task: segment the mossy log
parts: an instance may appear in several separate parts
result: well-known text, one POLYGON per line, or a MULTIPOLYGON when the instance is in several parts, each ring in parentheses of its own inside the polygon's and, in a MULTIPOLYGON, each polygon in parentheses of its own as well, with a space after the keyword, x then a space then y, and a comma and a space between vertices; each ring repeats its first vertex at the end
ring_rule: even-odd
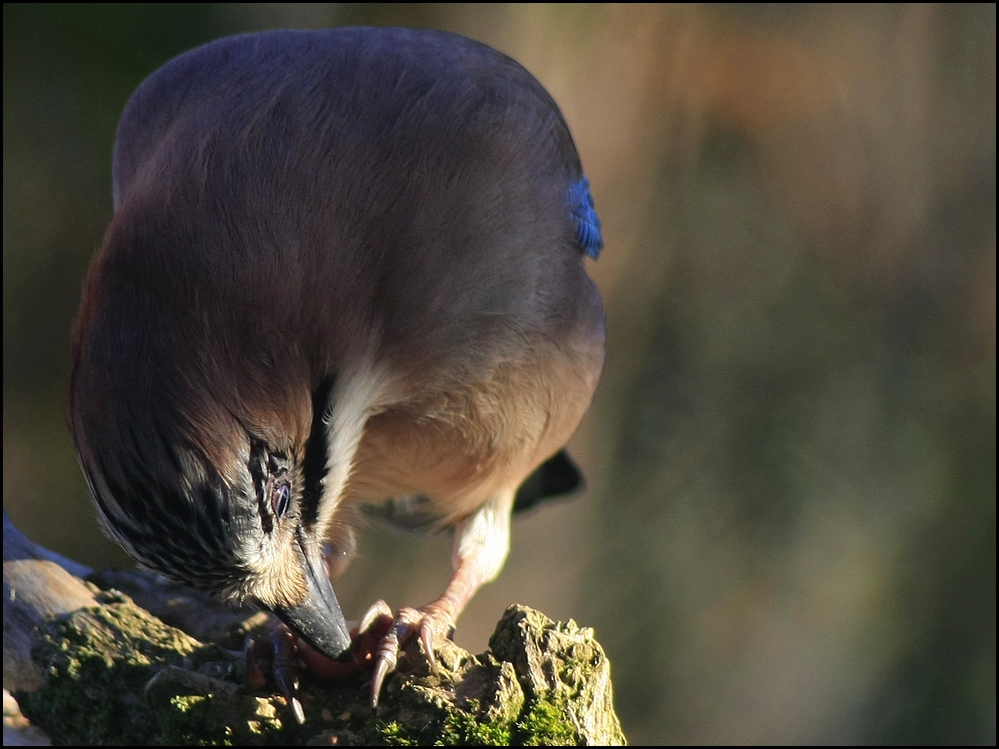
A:
MULTIPOLYGON (((387 681, 377 709, 368 704, 370 674, 363 673, 334 682, 303 676, 301 698, 307 720, 299 726, 283 696, 272 685, 253 691, 246 689, 242 644, 247 635, 270 626, 265 616, 248 610, 234 611, 145 571, 113 572, 77 577, 84 569, 31 544, 4 518, 4 688, 14 694, 24 716, 56 744, 545 745, 621 745, 625 741, 613 708, 609 661, 590 629, 552 621, 539 612, 518 605, 507 608, 482 655, 472 655, 448 641, 438 644, 439 673, 432 674, 418 637, 400 655, 398 671, 387 681)), ((5 744, 10 717, 5 693, 5 744)))

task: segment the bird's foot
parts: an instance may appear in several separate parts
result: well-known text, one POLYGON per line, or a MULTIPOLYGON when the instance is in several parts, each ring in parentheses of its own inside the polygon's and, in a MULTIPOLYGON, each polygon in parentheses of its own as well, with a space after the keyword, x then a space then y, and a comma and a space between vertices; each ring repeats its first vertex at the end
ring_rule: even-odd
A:
POLYGON ((371 691, 371 705, 376 708, 385 677, 396 669, 400 648, 415 635, 419 635, 432 672, 439 673, 433 644, 437 638, 450 638, 454 631, 453 618, 441 607, 431 603, 419 608, 403 607, 394 613, 385 602, 380 600, 369 608, 356 629, 351 630, 353 660, 346 662, 335 661, 318 652, 285 625, 281 623, 272 629, 268 638, 252 635, 247 638, 245 646, 246 670, 246 688, 251 691, 264 688, 271 680, 286 700, 298 723, 304 723, 305 717, 300 695, 301 676, 303 669, 323 678, 337 679, 353 675, 374 663, 371 691))
POLYGON ((438 638, 452 638, 455 629, 453 617, 439 605, 431 604, 418 608, 404 607, 394 613, 384 601, 379 600, 368 609, 358 627, 358 634, 365 637, 372 633, 378 633, 377 648, 373 653, 375 667, 372 679, 371 694, 372 708, 377 706, 382 685, 387 674, 396 669, 399 651, 403 644, 418 633, 432 672, 437 675, 438 671, 433 642, 438 638))
POLYGON ((252 634, 246 639, 244 651, 246 662, 246 688, 251 691, 262 689, 271 681, 285 698, 297 722, 301 725, 306 719, 300 696, 300 682, 303 669, 322 678, 342 679, 364 670, 374 658, 379 644, 389 631, 392 624, 391 616, 386 620, 372 620, 364 630, 351 629, 353 660, 345 662, 333 660, 313 648, 284 624, 275 625, 267 638, 252 634))

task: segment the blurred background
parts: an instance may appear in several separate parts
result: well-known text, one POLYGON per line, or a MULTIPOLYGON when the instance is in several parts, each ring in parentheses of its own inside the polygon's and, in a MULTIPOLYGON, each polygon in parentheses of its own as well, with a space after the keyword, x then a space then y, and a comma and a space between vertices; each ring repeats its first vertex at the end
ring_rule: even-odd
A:
MULTIPOLYGON (((420 26, 455 31, 493 45, 521 62, 553 93, 574 133, 604 226, 605 253, 589 267, 604 296, 608 318, 608 362, 595 403, 571 447, 590 479, 586 495, 538 509, 515 523, 512 553, 503 576, 480 593, 459 623, 458 643, 479 653, 506 604, 521 602, 593 627, 611 657, 618 710, 631 743, 996 743, 996 6, 681 6, 172 4, 140 5, 3 5, 3 496, 12 519, 35 541, 96 567, 130 563, 98 530, 65 423, 69 339, 83 274, 111 216, 110 161, 116 121, 130 93, 152 71, 180 52, 226 34, 280 27, 314 28, 355 24, 420 26)), ((356 617, 378 596, 395 605, 424 603, 439 594, 450 570, 448 538, 402 538, 371 529, 362 534, 359 557, 337 587, 347 615, 356 617)))

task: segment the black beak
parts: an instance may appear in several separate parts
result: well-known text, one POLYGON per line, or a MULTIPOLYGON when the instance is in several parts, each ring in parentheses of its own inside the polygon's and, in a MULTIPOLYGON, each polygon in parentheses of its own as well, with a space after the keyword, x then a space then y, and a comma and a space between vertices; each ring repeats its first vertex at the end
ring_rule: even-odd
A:
POLYGON ((272 610, 280 619, 318 651, 330 658, 337 660, 349 660, 351 641, 346 622, 334 592, 318 546, 300 537, 299 542, 305 559, 305 575, 308 587, 307 596, 300 605, 292 607, 277 607, 272 610))

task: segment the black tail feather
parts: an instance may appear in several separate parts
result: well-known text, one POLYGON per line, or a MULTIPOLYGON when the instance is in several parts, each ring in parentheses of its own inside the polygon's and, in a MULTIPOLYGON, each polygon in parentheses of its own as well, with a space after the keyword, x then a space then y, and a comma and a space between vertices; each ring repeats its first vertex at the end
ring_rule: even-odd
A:
POLYGON ((585 480, 580 470, 565 450, 561 450, 537 468, 523 483, 517 491, 513 508, 514 513, 527 510, 546 500, 572 493, 585 488, 585 480))

